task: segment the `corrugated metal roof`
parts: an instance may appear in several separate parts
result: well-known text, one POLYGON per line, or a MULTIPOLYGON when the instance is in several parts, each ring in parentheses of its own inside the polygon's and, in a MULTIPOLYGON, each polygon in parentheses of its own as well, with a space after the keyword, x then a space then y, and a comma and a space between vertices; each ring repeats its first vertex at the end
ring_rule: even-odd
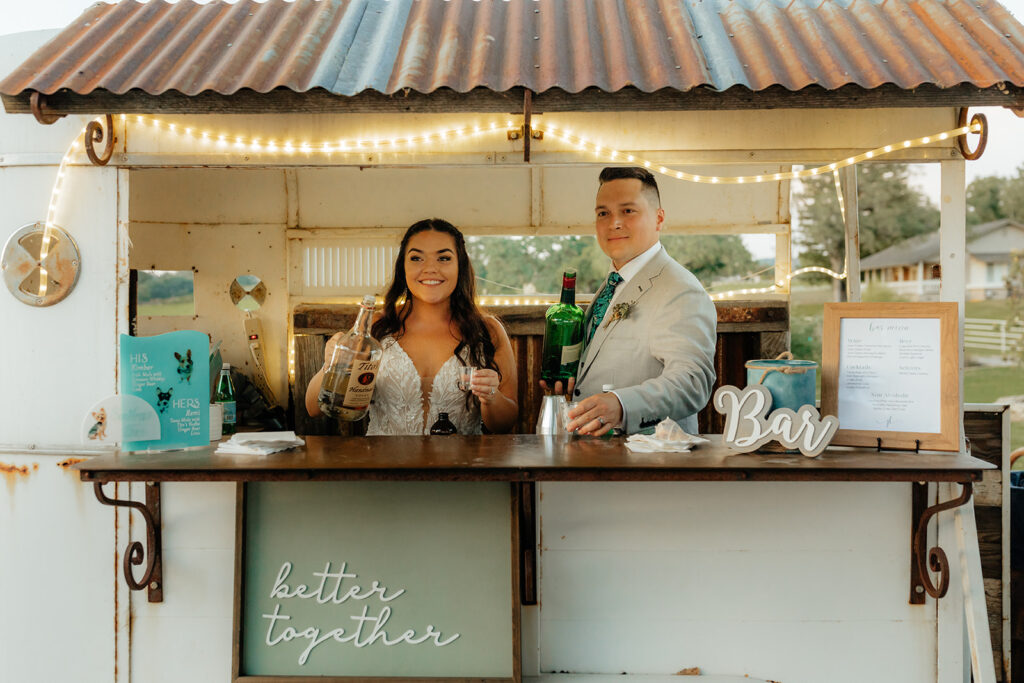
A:
POLYGON ((520 85, 539 93, 553 88, 575 93, 592 86, 611 93, 631 86, 648 93, 667 88, 683 92, 702 87, 721 92, 737 86, 759 91, 778 85, 793 91, 816 85, 832 91, 850 83, 869 90, 890 83, 907 90, 925 84, 946 88, 967 83, 984 89, 1001 83, 1024 86, 1024 28, 1001 5, 988 0, 309 0, 196 4, 187 0, 175 4, 126 0, 114 5, 95 4, 0 83, 4 96, 35 90, 48 95, 62 88, 83 95, 99 89, 120 94, 136 88, 152 95, 173 91, 193 95, 206 91, 229 95, 245 88, 263 93, 282 87, 301 93, 316 89, 347 97, 371 90, 390 95, 407 89, 426 94, 445 87, 462 94, 479 87, 502 93, 520 85))
MULTIPOLYGON (((915 236, 897 243, 887 248, 861 259, 860 264, 861 271, 873 269, 912 265, 920 262, 937 264, 940 260, 940 240, 938 231, 915 236)), ((980 224, 968 229, 967 252, 973 256, 987 262, 1005 262, 1009 260, 1009 245, 1006 252, 996 255, 989 252, 975 252, 971 246, 972 242, 996 230, 1011 226, 1024 232, 1024 225, 1010 219, 999 220, 980 224)))

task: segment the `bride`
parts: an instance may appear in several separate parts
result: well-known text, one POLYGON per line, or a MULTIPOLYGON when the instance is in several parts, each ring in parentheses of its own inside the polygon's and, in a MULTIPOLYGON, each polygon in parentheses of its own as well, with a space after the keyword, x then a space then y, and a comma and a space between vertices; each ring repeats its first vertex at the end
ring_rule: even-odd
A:
MULTIPOLYGON (((475 302, 475 277, 461 232, 448 222, 435 218, 416 222, 405 232, 382 312, 375 315, 371 334, 382 343, 383 355, 370 408, 367 435, 393 435, 426 434, 441 412, 446 412, 460 434, 480 434, 481 422, 491 433, 510 432, 518 415, 516 370, 509 337, 495 317, 482 315, 475 302), (461 365, 475 367, 468 393, 461 390, 457 384, 461 365)), ((322 369, 312 379, 306 393, 306 406, 311 417, 321 415, 317 399, 323 375, 322 369)), ((325 358, 330 358, 339 332, 326 343, 325 358)))

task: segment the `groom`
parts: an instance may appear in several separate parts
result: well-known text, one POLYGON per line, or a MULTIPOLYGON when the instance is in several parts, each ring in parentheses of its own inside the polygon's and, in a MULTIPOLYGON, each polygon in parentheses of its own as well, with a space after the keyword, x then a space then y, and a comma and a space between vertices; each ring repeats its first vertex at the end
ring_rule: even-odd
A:
POLYGON ((584 434, 601 435, 615 428, 630 434, 654 425, 669 416, 690 434, 697 434, 697 413, 707 404, 715 381, 714 361, 717 316, 715 307, 695 276, 668 255, 658 240, 665 216, 654 175, 640 167, 607 167, 600 173, 596 205, 596 234, 600 248, 610 257, 612 270, 587 311, 584 326, 584 349, 572 397, 579 404, 570 414, 569 430, 584 434), (614 385, 611 391, 602 391, 606 384, 614 385))

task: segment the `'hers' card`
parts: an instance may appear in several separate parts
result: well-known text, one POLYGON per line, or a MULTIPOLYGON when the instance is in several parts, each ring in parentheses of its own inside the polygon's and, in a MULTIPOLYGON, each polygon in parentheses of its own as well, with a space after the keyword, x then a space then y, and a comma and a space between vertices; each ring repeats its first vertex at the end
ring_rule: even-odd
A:
POLYGON ((123 450, 166 450, 208 445, 210 389, 209 374, 209 340, 206 334, 196 331, 178 331, 150 337, 120 336, 121 394, 137 396, 152 406, 156 413, 160 424, 160 438, 156 440, 132 440, 131 433, 132 417, 127 415, 122 416, 124 427, 123 450))

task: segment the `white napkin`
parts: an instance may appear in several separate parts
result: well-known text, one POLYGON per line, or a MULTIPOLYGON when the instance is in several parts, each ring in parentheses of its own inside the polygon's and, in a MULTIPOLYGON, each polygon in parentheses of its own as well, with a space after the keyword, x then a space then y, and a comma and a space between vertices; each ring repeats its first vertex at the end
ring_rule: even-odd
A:
POLYGON ((668 417, 655 427, 654 435, 634 434, 627 438, 626 447, 633 452, 689 452, 693 446, 703 443, 707 443, 710 441, 701 437, 687 434, 678 424, 668 417))
POLYGON ((265 455, 304 445, 304 441, 296 436, 293 431, 279 431, 277 432, 252 432, 235 434, 226 442, 220 444, 215 453, 265 455))

